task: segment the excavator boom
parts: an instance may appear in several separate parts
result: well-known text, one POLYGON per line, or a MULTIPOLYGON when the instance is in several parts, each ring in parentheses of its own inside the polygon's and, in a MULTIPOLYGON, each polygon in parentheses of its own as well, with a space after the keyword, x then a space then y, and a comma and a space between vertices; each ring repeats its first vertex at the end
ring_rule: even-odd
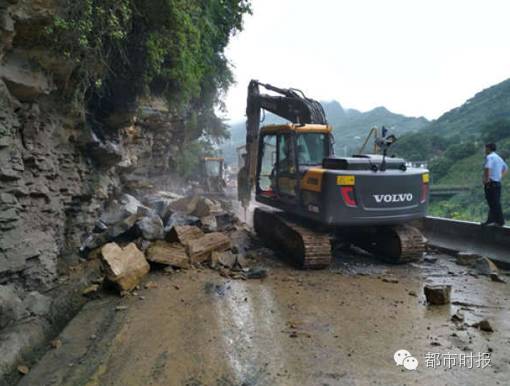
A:
POLYGON ((300 90, 294 89, 285 89, 262 83, 256 80, 252 80, 249 84, 248 89, 247 106, 246 113, 247 117, 246 148, 247 155, 246 160, 246 166, 249 176, 248 180, 249 186, 243 188, 252 191, 256 174, 259 136, 262 110, 270 112, 293 123, 302 124, 327 124, 326 116, 321 104, 317 101, 306 97, 300 90), (280 95, 274 95, 264 94, 260 92, 260 87, 264 88, 280 95))

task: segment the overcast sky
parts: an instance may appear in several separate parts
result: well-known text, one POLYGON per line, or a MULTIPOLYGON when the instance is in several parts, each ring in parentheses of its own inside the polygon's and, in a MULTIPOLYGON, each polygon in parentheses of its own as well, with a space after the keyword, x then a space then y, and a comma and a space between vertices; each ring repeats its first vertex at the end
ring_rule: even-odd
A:
POLYGON ((432 119, 461 104, 477 92, 510 77, 510 0, 253 0, 253 15, 245 18, 245 30, 233 38, 226 54, 233 64, 237 83, 229 92, 226 98, 228 117, 234 120, 244 119, 247 83, 252 78, 278 86, 300 88, 310 97, 321 100, 337 100, 345 107, 366 111, 382 105, 395 112, 411 116, 423 116, 432 119))

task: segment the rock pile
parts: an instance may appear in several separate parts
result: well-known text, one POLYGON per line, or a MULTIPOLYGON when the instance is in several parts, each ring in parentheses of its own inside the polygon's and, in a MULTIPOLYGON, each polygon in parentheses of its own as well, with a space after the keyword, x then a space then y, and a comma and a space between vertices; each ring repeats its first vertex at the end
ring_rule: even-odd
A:
POLYGON ((186 269, 193 265, 208 264, 211 268, 219 270, 222 275, 234 278, 259 278, 265 276, 265 270, 250 268, 250 261, 231 240, 232 233, 247 232, 231 212, 226 210, 220 201, 201 196, 182 197, 168 192, 159 192, 146 197, 141 201, 126 193, 118 199, 111 202, 97 221, 93 231, 84 241, 81 248, 81 253, 88 258, 101 258, 104 265, 107 279, 116 285, 121 292, 133 290, 152 267, 165 267, 169 270, 176 269, 186 269))

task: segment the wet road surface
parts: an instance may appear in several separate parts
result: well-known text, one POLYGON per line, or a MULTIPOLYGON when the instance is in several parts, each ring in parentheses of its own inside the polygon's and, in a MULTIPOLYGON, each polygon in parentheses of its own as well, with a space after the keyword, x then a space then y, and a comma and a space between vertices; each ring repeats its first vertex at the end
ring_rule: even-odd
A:
POLYGON ((510 374, 510 284, 492 282, 488 277, 473 277, 466 267, 456 265, 451 257, 439 255, 437 262, 424 262, 402 266, 389 266, 369 257, 345 255, 338 257, 332 269, 320 271, 299 271, 273 258, 263 260, 270 273, 266 279, 245 281, 227 279, 208 269, 192 270, 167 275, 161 272, 152 273, 146 281, 156 283, 122 299, 112 294, 90 302, 60 335, 62 347, 50 350, 19 384, 23 386, 44 385, 177 385, 216 385, 220 386, 247 385, 507 385, 510 374), (425 357, 429 353, 479 354, 491 352, 491 365, 485 368, 453 366, 427 367, 425 357), (422 286, 428 282, 453 284, 452 305, 426 306, 422 286), (450 318, 461 308, 468 325, 487 317, 495 329, 492 334, 470 327, 459 331, 450 318), (398 349, 406 349, 417 358, 419 365, 415 372, 394 364, 393 355, 398 349))

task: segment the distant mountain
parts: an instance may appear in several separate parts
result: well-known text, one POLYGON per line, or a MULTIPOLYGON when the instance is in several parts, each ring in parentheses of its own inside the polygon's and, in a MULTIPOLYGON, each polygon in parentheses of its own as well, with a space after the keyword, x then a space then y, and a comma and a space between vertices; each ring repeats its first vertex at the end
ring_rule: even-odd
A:
POLYGON ((490 122, 501 120, 510 120, 510 79, 507 80, 488 88, 476 94, 462 105, 449 111, 431 123, 427 129, 436 134, 447 136, 469 134, 477 134, 490 122))
POLYGON ((451 145, 457 147, 461 144, 481 146, 480 141, 488 140, 497 141, 510 135, 510 78, 500 83, 490 87, 476 94, 462 105, 447 112, 432 122, 418 133, 403 135, 392 149, 399 155, 409 160, 432 160, 441 158, 451 145))
MULTIPOLYGON (((422 117, 416 118, 393 113, 384 107, 378 107, 365 113, 354 109, 344 109, 338 101, 330 101, 328 102, 321 102, 325 111, 329 124, 332 125, 335 138, 335 152, 339 155, 349 155, 356 152, 364 141, 371 128, 375 126, 379 127, 384 126, 388 128, 398 136, 406 133, 420 131, 431 123, 426 119, 422 117)), ((245 143, 245 122, 238 122, 231 125, 230 130, 231 138, 222 147, 223 152, 227 162, 236 162, 236 156, 235 148, 245 143)), ((286 121, 270 113, 266 113, 263 124, 269 124, 284 123, 286 121)))
POLYGON ((343 109, 337 101, 322 103, 330 124, 332 125, 335 138, 335 149, 337 154, 342 155, 349 155, 356 152, 364 141, 370 130, 374 126, 379 127, 384 126, 389 129, 398 136, 406 133, 419 131, 427 127, 430 123, 426 118, 422 117, 416 118, 394 113, 382 106, 373 109, 367 112, 363 112, 353 109, 343 109))

